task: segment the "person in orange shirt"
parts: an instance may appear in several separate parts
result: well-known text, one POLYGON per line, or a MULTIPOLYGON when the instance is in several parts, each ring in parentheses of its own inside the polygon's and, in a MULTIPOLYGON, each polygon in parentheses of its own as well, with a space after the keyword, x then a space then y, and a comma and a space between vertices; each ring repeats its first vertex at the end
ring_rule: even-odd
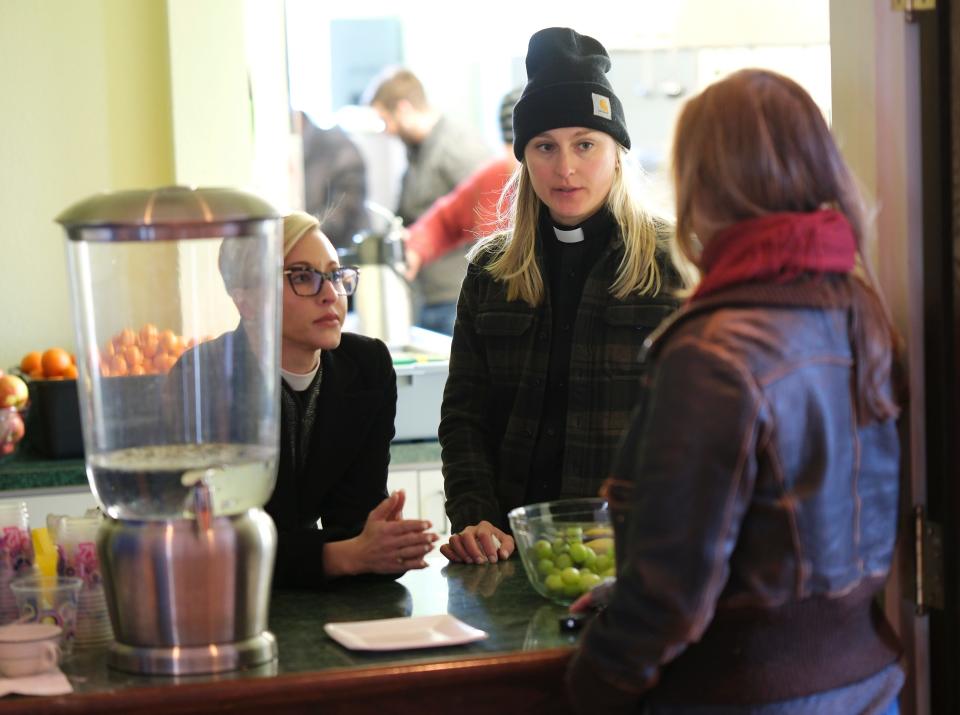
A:
POLYGON ((439 258, 454 248, 468 244, 500 228, 498 205, 503 189, 518 165, 513 150, 513 109, 523 88, 514 88, 502 98, 499 108, 500 127, 505 150, 503 155, 489 162, 461 182, 449 193, 437 199, 428 211, 409 227, 405 247, 408 280, 413 280, 422 266, 439 258))

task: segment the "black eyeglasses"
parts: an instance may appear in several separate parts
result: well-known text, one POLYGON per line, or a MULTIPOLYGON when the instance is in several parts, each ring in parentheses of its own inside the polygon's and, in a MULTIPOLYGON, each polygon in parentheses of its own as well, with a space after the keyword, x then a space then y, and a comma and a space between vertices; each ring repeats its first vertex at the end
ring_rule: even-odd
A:
POLYGON ((359 270, 354 267, 342 267, 329 272, 323 272, 305 267, 296 267, 283 270, 283 275, 287 276, 291 288, 296 295, 306 297, 316 296, 321 290, 325 281, 330 281, 336 294, 346 296, 353 295, 357 288, 359 277, 359 270))

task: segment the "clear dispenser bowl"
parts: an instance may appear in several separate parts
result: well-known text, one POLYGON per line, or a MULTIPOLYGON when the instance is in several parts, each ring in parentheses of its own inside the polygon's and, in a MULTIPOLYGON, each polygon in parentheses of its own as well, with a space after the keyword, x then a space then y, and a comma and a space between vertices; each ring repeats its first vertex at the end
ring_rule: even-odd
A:
POLYGON ((206 485, 214 515, 233 515, 265 504, 275 483, 279 437, 279 335, 282 252, 281 222, 270 208, 237 191, 174 188, 152 192, 128 192, 90 200, 98 206, 77 205, 58 218, 69 234, 67 250, 78 348, 78 386, 88 478, 101 508, 112 518, 143 520, 190 518, 193 514, 198 485, 206 485))

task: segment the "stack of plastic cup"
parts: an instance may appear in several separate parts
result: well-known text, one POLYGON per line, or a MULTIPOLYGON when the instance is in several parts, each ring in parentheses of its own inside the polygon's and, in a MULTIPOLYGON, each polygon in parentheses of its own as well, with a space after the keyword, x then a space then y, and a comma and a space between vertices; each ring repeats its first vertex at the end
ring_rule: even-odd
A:
POLYGON ((60 647, 65 657, 72 652, 75 636, 76 617, 78 608, 78 596, 81 585, 80 579, 55 576, 29 575, 18 578, 11 582, 11 588, 17 601, 19 613, 19 623, 31 623, 52 624, 61 628, 60 647))
POLYGON ((96 550, 96 535, 100 522, 100 517, 66 517, 57 518, 54 535, 58 554, 58 574, 62 576, 79 577, 83 583, 79 594, 75 636, 75 644, 78 649, 104 647, 113 640, 113 636, 99 562, 96 550))
POLYGON ((16 599, 9 585, 16 577, 33 574, 33 548, 30 534, 27 507, 24 501, 0 501, 0 625, 15 621, 20 617, 16 599))

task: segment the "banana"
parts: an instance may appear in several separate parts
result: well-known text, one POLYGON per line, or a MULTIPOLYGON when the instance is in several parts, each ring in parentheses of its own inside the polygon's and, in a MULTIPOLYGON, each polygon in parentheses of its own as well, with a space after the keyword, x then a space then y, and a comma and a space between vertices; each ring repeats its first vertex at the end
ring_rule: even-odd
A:
POLYGON ((613 551, 614 545, 614 539, 610 537, 604 537, 602 538, 598 538, 587 541, 584 545, 590 548, 598 555, 605 554, 613 551))

